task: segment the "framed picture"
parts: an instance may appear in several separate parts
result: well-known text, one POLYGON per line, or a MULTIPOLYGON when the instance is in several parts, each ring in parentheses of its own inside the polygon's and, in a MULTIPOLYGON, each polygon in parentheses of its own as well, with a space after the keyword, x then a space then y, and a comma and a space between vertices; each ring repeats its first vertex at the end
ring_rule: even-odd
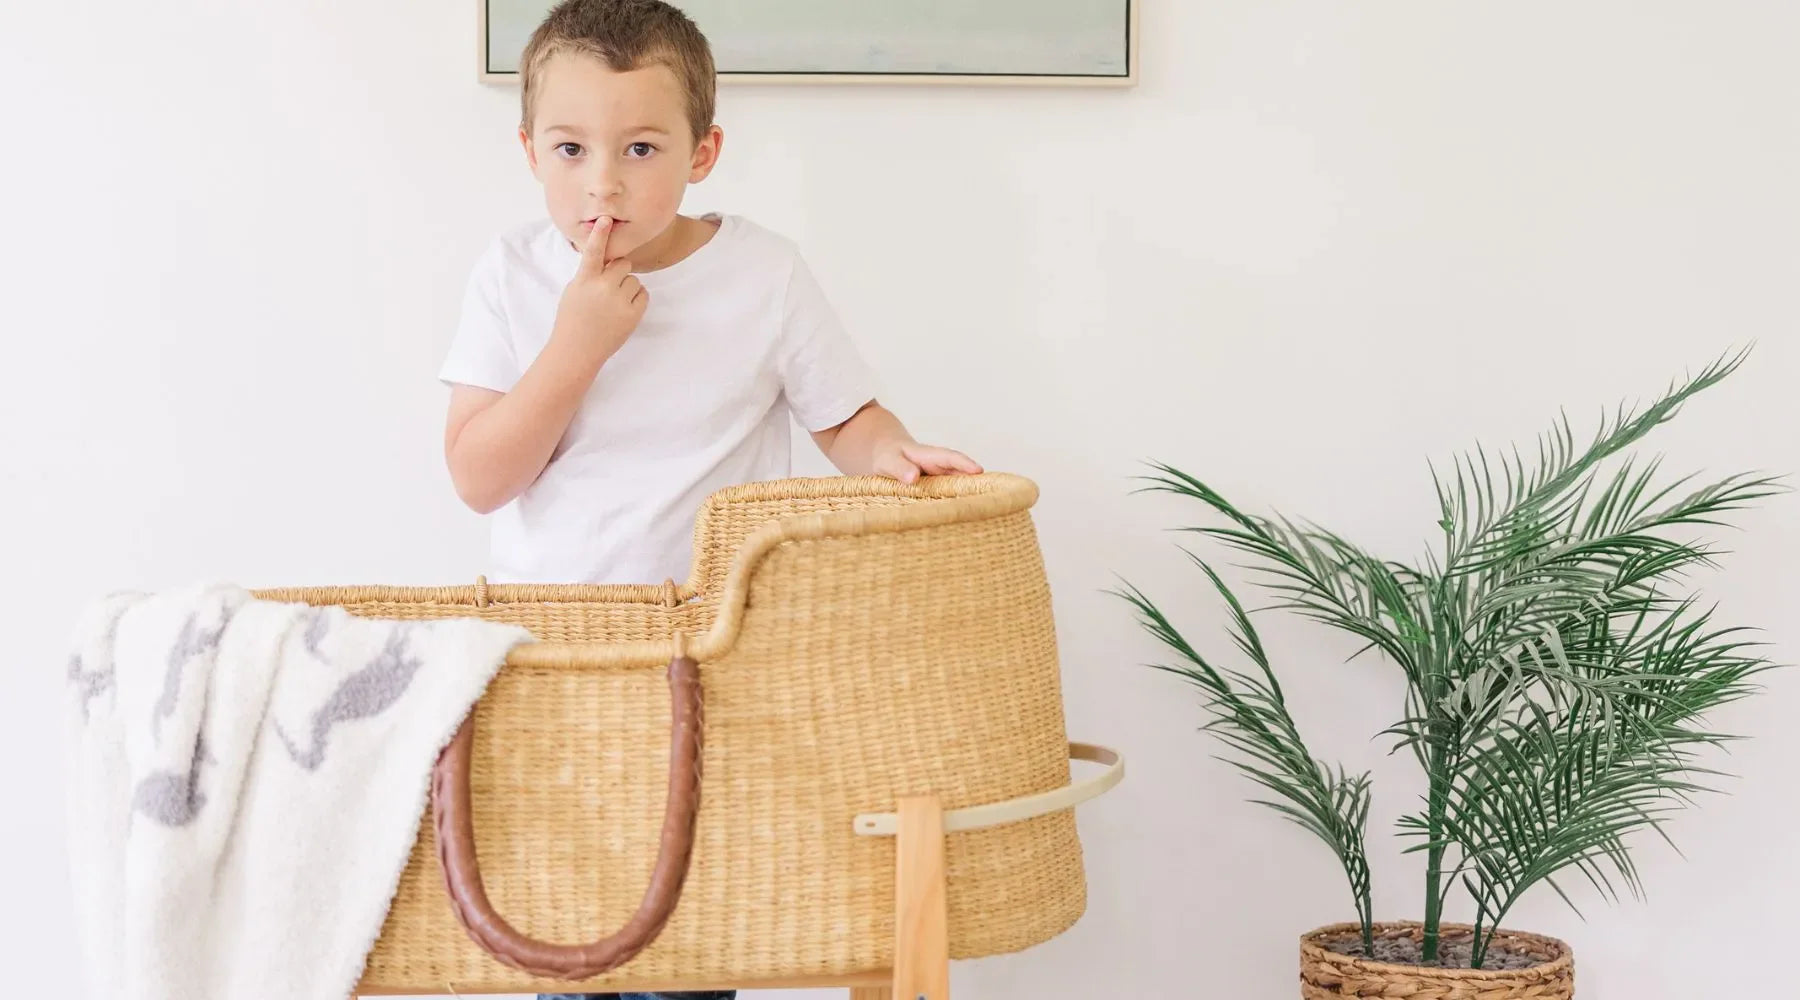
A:
MULTIPOLYGON (((721 83, 894 83, 1123 86, 1135 83, 1137 74, 1136 12, 1141 0, 670 0, 692 17, 711 42, 721 83)), ((480 78, 490 82, 517 82, 521 50, 556 0, 477 0, 481 15, 480 78)))

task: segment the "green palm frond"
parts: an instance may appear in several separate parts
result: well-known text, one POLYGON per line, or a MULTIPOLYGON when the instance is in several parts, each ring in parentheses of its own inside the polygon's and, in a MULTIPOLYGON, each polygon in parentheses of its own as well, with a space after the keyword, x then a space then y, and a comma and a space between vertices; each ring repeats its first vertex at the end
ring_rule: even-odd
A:
POLYGON ((1193 527, 1182 529, 1217 540, 1258 560, 1251 568, 1259 572, 1265 587, 1282 600, 1277 606, 1356 635, 1410 672, 1415 669, 1412 619, 1402 601, 1406 590, 1390 569, 1348 542, 1324 532, 1303 530, 1287 522, 1249 517, 1203 483, 1168 465, 1153 465, 1159 475, 1145 478, 1151 491, 1166 492, 1197 499, 1235 522, 1234 527, 1193 527))
POLYGON ((1289 819, 1327 844, 1342 864, 1364 931, 1366 946, 1372 947, 1371 883, 1364 844, 1370 799, 1369 774, 1354 774, 1319 761, 1310 754, 1290 715, 1286 701, 1248 612, 1212 567, 1189 554, 1231 610, 1229 632, 1239 652, 1257 667, 1255 672, 1220 669, 1198 652, 1149 597, 1128 584, 1115 593, 1136 608, 1142 627, 1180 657, 1180 662, 1156 667, 1182 677, 1201 690, 1213 717, 1203 728, 1233 752, 1223 759, 1274 797, 1254 800, 1289 819))
POLYGON ((1500 461, 1500 483, 1494 482, 1493 467, 1484 452, 1458 459, 1455 486, 1440 484, 1438 492, 1447 542, 1444 569, 1451 574, 1529 541, 1558 534, 1557 525, 1580 500, 1579 484, 1600 465, 1678 414, 1685 401, 1726 379, 1742 365, 1748 349, 1719 359, 1689 379, 1674 381, 1661 397, 1640 411, 1621 405, 1610 418, 1603 418, 1593 440, 1583 449, 1577 450, 1575 433, 1566 414, 1538 441, 1538 462, 1530 470, 1518 450, 1500 461))
POLYGON ((1661 532, 1694 525, 1718 525, 1720 516, 1782 492, 1778 480, 1766 477, 1733 477, 1710 484, 1663 508, 1652 505, 1662 494, 1641 505, 1622 501, 1643 492, 1628 469, 1599 491, 1585 515, 1580 504, 1572 508, 1569 530, 1554 540, 1522 543, 1509 554, 1463 567, 1457 581, 1480 596, 1467 611, 1473 627, 1462 659, 1478 661, 1503 653, 1551 624, 1600 610, 1614 601, 1637 598, 1655 586, 1680 577, 1691 567, 1710 564, 1717 552, 1710 545, 1672 540, 1661 532))

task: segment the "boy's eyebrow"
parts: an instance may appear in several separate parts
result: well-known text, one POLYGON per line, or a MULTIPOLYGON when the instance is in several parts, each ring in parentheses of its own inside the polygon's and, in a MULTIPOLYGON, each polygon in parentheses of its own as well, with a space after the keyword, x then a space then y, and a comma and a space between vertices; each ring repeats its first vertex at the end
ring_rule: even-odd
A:
MULTIPOLYGON (((666 129, 653 125, 638 125, 627 130, 626 134, 654 133, 666 136, 673 134, 666 129)), ((576 126, 559 124, 545 127, 543 131, 547 133, 559 131, 578 135, 582 134, 582 129, 576 126)))

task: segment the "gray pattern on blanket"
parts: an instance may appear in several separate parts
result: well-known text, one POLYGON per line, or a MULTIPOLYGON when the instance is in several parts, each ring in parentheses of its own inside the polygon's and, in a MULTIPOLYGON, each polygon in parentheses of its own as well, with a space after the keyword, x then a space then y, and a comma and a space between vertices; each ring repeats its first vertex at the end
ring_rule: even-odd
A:
POLYGON ((366 666, 347 677, 311 719, 311 747, 302 751, 277 722, 276 729, 294 762, 309 771, 317 769, 324 760, 328 734, 337 724, 376 716, 393 704, 405 692, 422 661, 407 652, 407 638, 411 630, 428 626, 408 626, 406 631, 396 630, 389 638, 382 652, 366 666))
POLYGON ((115 675, 110 663, 95 671, 87 671, 83 657, 78 653, 71 656, 67 669, 67 680, 77 688, 84 721, 88 718, 91 702, 111 689, 115 675))
POLYGON ((332 623, 330 608, 313 608, 307 612, 308 624, 303 637, 303 645, 316 659, 326 660, 321 645, 330 630, 332 623))
POLYGON ((237 608, 229 605, 222 609, 219 624, 211 630, 201 630, 198 625, 199 613, 191 614, 184 624, 169 654, 162 693, 156 705, 152 723, 153 738, 160 739, 160 727, 163 720, 173 713, 179 695, 183 670, 196 656, 215 651, 237 608))
POLYGON ((164 771, 151 771, 135 788, 132 805, 134 811, 166 826, 184 826, 192 822, 207 801, 197 786, 202 763, 216 763, 206 749, 203 735, 197 735, 192 759, 187 774, 164 771))
POLYGON ((103 643, 107 658, 99 668, 89 671, 82 655, 78 652, 72 655, 67 667, 67 680, 77 689, 84 723, 89 719, 91 701, 112 689, 116 674, 114 662, 111 657, 119 626, 126 609, 122 604, 112 610, 104 635, 103 643))

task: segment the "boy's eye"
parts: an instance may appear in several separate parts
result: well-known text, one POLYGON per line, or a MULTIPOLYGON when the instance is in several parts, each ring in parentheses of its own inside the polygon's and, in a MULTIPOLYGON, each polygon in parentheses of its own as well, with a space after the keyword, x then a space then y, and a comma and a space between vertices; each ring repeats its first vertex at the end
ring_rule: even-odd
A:
POLYGON ((646 142, 638 142, 630 145, 627 149, 628 155, 637 158, 643 158, 649 156, 654 152, 655 148, 653 144, 646 142))
POLYGON ((566 157, 572 157, 580 155, 582 151, 580 144, 571 142, 565 142, 555 147, 557 152, 566 157))

